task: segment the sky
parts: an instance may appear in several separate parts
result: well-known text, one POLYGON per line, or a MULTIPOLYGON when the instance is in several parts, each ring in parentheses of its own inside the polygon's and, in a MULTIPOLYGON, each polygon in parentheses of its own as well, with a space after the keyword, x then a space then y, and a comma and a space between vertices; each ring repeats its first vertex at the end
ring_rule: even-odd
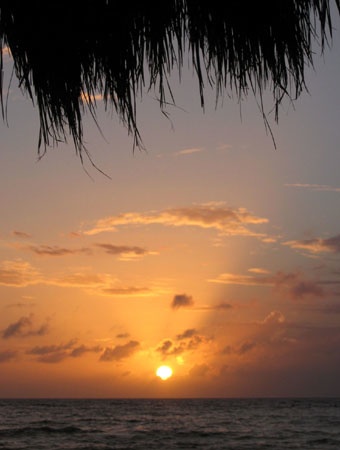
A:
MULTIPOLYGON (((168 106, 169 119, 160 113, 154 93, 145 93, 138 105, 138 122, 146 150, 133 149, 133 140, 116 116, 107 113, 98 99, 98 117, 102 135, 88 116, 84 118, 86 144, 96 165, 109 176, 105 176, 85 161, 82 167, 71 142, 51 149, 38 161, 38 112, 20 91, 14 78, 8 94, 8 126, 1 122, 0 163, 0 397, 260 397, 277 396, 340 396, 340 176, 339 127, 340 32, 335 30, 333 46, 321 57, 318 49, 314 67, 306 72, 308 90, 293 104, 283 103, 278 124, 268 115, 277 148, 267 131, 252 95, 240 103, 229 97, 215 108, 213 91, 206 90, 206 111, 200 108, 198 87, 190 69, 184 71, 181 85, 174 74, 171 79, 177 106, 168 106), (165 382, 156 376, 156 369, 163 364, 171 367, 174 375, 165 382)), ((10 71, 11 59, 6 56, 5 73, 10 71)), ((266 95, 266 109, 271 109, 270 97, 266 95)))

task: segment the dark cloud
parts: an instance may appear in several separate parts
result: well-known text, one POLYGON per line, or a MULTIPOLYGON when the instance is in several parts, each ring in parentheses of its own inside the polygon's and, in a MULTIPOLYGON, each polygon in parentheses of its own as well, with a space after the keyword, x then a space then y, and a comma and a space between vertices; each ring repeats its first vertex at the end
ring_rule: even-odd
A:
POLYGON ((75 358, 83 356, 86 353, 99 353, 103 349, 99 346, 93 346, 91 347, 83 345, 75 346, 77 342, 75 339, 73 339, 64 344, 56 345, 37 346, 26 352, 27 354, 37 356, 37 361, 45 363, 58 363, 70 357, 75 358))
POLYGON ((20 337, 41 336, 47 334, 49 328, 47 323, 43 324, 39 328, 34 328, 33 323, 33 316, 26 317, 24 316, 19 319, 18 321, 11 324, 3 331, 2 336, 3 339, 6 339, 14 337, 20 337))
POLYGON ((90 249, 86 248, 78 249, 74 249, 64 248, 57 246, 50 246, 46 245, 34 246, 33 245, 28 247, 32 252, 40 256, 64 256, 76 254, 81 253, 87 253, 87 254, 91 253, 90 249))
POLYGON ((324 239, 320 238, 309 239, 305 240, 298 240, 285 242, 285 244, 293 248, 305 250, 315 253, 329 252, 336 253, 340 253, 340 234, 329 238, 324 239))
POLYGON ((221 354, 228 354, 228 355, 232 353, 233 350, 231 346, 229 345, 226 346, 222 349, 221 354))
POLYGON ((252 341, 247 341, 243 343, 236 349, 236 353, 240 355, 243 355, 249 352, 255 348, 256 346, 256 342, 252 341))
POLYGON ((189 307, 193 306, 194 302, 191 296, 184 294, 179 294, 175 295, 172 301, 171 306, 174 309, 178 309, 184 307, 189 307))
POLYGON ((16 230, 14 230, 13 232, 12 230, 12 235, 17 237, 19 238, 23 238, 25 239, 33 237, 29 234, 28 233, 16 230))
POLYGON ((129 337, 130 336, 129 333, 120 333, 116 335, 116 338, 121 339, 125 339, 129 337))
POLYGON ((98 353, 102 351, 102 347, 98 346, 89 347, 84 345, 81 345, 75 348, 70 352, 70 356, 73 357, 79 357, 86 353, 98 353))
POLYGON ((137 341, 132 340, 127 343, 123 345, 118 345, 113 348, 106 348, 100 357, 100 361, 104 361, 108 362, 113 361, 118 361, 122 359, 126 358, 134 354, 138 349, 140 345, 141 344, 137 341))
POLYGON ((206 364, 198 364, 191 368, 190 373, 191 376, 198 377, 203 377, 207 374, 209 370, 209 366, 206 364))
POLYGON ((164 357, 168 356, 172 356, 182 354, 185 349, 185 344, 181 344, 177 346, 170 340, 166 340, 162 342, 162 344, 155 350, 158 352, 164 357))
POLYGON ((5 351, 0 351, 0 363, 4 363, 12 360, 16 357, 17 353, 16 351, 8 350, 3 350, 5 351))
POLYGON ((203 310, 214 311, 216 310, 221 312, 229 310, 233 308, 233 305, 223 302, 221 303, 216 305, 212 305, 200 306, 195 307, 196 310, 203 310))
POLYGON ((66 351, 72 349, 75 345, 77 340, 73 339, 64 344, 56 345, 36 346, 31 349, 31 350, 27 351, 27 354, 42 356, 45 355, 53 354, 66 351))
POLYGON ((218 304, 214 306, 212 306, 212 309, 219 310, 228 310, 233 308, 233 305, 232 305, 228 303, 221 303, 219 304, 218 304))
POLYGON ((117 255, 132 254, 139 256, 141 256, 146 254, 149 252, 145 249, 137 246, 115 245, 102 243, 103 244, 99 243, 98 244, 94 244, 98 247, 104 249, 106 253, 113 255, 117 255))
POLYGON ((112 288, 104 288, 101 290, 104 294, 122 296, 123 295, 129 296, 133 296, 144 295, 151 292, 149 288, 141 287, 136 287, 130 286, 132 287, 112 288))
POLYGON ((194 350, 200 346, 205 340, 203 337, 197 334, 195 329, 188 329, 182 333, 177 335, 176 338, 178 342, 176 343, 169 339, 164 340, 156 349, 163 357, 179 355, 186 351, 190 351, 194 350))
POLYGON ((162 342, 162 344, 155 350, 163 354, 167 354, 173 345, 172 341, 170 340, 166 340, 162 342))
POLYGON ((196 334, 196 329, 192 328, 194 329, 189 329, 185 330, 182 334, 178 334, 176 337, 176 339, 180 340, 190 338, 196 334))
POLYGON ((298 299, 302 298, 307 295, 310 295, 319 297, 323 297, 325 293, 324 292, 324 291, 319 285, 314 282, 310 281, 298 281, 297 283, 293 284, 294 285, 290 288, 290 292, 293 298, 298 299))
POLYGON ((187 349, 190 350, 196 349, 204 340, 203 337, 202 337, 198 335, 194 335, 193 338, 188 341, 187 345, 187 349))
POLYGON ((251 351, 256 347, 257 343, 254 341, 246 341, 242 343, 235 347, 234 347, 230 345, 226 345, 220 352, 221 355, 230 355, 232 354, 243 355, 251 351))

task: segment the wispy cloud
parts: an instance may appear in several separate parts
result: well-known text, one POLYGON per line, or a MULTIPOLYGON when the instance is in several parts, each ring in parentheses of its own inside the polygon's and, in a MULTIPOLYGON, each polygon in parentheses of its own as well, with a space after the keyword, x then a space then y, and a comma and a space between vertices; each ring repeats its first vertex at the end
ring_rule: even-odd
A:
POLYGON ((154 295, 154 292, 150 289, 146 287, 139 287, 130 286, 126 287, 113 287, 104 288, 100 291, 105 295, 120 296, 147 296, 154 295))
POLYGON ((77 358, 82 356, 87 353, 98 353, 102 351, 102 347, 97 345, 98 346, 92 346, 92 347, 84 345, 80 345, 72 349, 72 350, 70 353, 70 357, 77 358))
POLYGON ((103 289, 104 288, 114 284, 116 280, 109 274, 96 273, 88 271, 77 272, 62 274, 53 278, 46 279, 44 283, 59 286, 72 287, 95 288, 103 289))
POLYGON ((77 254, 81 253, 82 254, 90 254, 91 250, 88 248, 75 249, 65 248, 57 246, 41 245, 32 245, 27 247, 29 250, 36 254, 40 256, 64 256, 77 254))
POLYGON ((120 333, 116 335, 116 338, 119 339, 125 339, 129 337, 130 336, 129 333, 120 333))
POLYGON ((16 358, 17 354, 17 352, 13 350, 2 350, 4 351, 0 351, 0 363, 3 363, 11 361, 16 358))
POLYGON ((340 234, 329 238, 318 238, 303 240, 294 240, 285 242, 284 244, 292 248, 297 249, 306 250, 314 254, 327 252, 336 253, 340 253, 340 234))
POLYGON ((15 337, 22 337, 20 338, 35 336, 42 336, 47 334, 49 330, 49 327, 47 322, 37 327, 34 327, 33 320, 33 315, 28 316, 24 316, 18 319, 18 321, 8 325, 2 333, 2 338, 7 339, 15 337))
POLYGON ((283 324, 285 321, 286 320, 284 315, 279 311, 272 311, 260 322, 263 324, 267 324, 265 325, 272 324, 283 324))
POLYGON ((225 302, 223 302, 218 304, 212 305, 207 305, 197 306, 193 308, 196 310, 202 310, 215 311, 219 311, 221 312, 229 310, 233 308, 233 305, 225 302))
POLYGON ((77 358, 81 357, 85 354, 90 353, 98 353, 102 351, 102 347, 97 345, 95 346, 87 346, 83 344, 77 345, 77 340, 73 339, 64 344, 54 345, 36 346, 26 352, 26 354, 35 356, 38 362, 47 363, 52 363, 52 364, 61 362, 68 358, 77 358))
POLYGON ((116 245, 105 243, 99 243, 94 245, 97 247, 103 249, 106 253, 110 255, 119 256, 120 260, 127 261, 135 260, 140 258, 146 255, 153 254, 157 254, 154 252, 150 252, 146 249, 141 247, 135 246, 120 245, 116 245))
POLYGON ((189 372, 191 377, 202 377, 206 376, 210 369, 208 365, 204 363, 202 364, 197 364, 192 367, 189 372))
POLYGON ((122 345, 118 345, 112 348, 106 348, 100 357, 100 361, 110 362, 113 361, 119 361, 123 359, 127 358, 131 356, 136 352, 137 352, 140 346, 140 342, 132 340, 127 343, 122 345))
POLYGON ((25 239, 30 238, 33 236, 28 233, 22 231, 14 230, 13 232, 12 230, 12 235, 18 238, 22 238, 25 239))
POLYGON ((41 280, 41 276, 40 272, 29 263, 22 260, 16 260, 12 261, 3 261, 0 266, 0 285, 22 287, 30 285, 39 283, 41 280))
POLYGON ((207 203, 187 207, 171 208, 158 212, 142 213, 132 212, 117 215, 98 220, 94 227, 83 232, 88 235, 93 235, 103 232, 116 231, 118 227, 125 225, 143 225, 160 224, 166 226, 173 226, 177 227, 186 226, 196 227, 208 229, 213 229, 225 235, 265 237, 263 235, 251 230, 249 226, 257 225, 267 223, 269 219, 256 216, 251 213, 244 208, 235 208, 226 206, 224 203, 207 203))
POLYGON ((296 183, 292 184, 285 184, 286 187, 290 187, 297 188, 307 189, 315 191, 337 192, 340 192, 340 187, 333 187, 328 185, 314 184, 309 184, 296 183))
POLYGON ((179 156, 188 155, 196 153, 199 153, 203 151, 203 148, 197 147, 193 147, 195 148, 189 148, 183 149, 175 153, 175 156, 179 156))
POLYGON ((302 273, 298 272, 285 272, 279 271, 275 273, 261 276, 256 276, 236 274, 228 273, 220 274, 217 278, 208 280, 210 282, 226 284, 250 286, 269 286, 274 288, 287 290, 290 297, 294 299, 299 299, 308 296, 324 297, 326 293, 321 286, 321 282, 317 282, 312 280, 308 280, 304 278, 302 273))
POLYGON ((103 99, 103 95, 99 93, 95 94, 91 94, 84 92, 81 95, 81 100, 86 103, 96 103, 96 101, 102 101, 103 99))
POLYGON ((37 356, 37 361, 45 363, 57 363, 62 361, 69 356, 69 350, 73 348, 77 340, 71 340, 65 344, 53 345, 40 346, 36 346, 26 352, 27 354, 37 356))
POLYGON ((267 269, 259 268, 252 268, 248 269, 249 272, 257 274, 266 274, 270 273, 267 269))

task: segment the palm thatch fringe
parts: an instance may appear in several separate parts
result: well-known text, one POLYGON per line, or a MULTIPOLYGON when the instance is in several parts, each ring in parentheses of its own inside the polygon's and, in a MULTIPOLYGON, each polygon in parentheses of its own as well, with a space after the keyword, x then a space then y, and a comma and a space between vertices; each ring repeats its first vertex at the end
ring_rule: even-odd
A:
MULTIPOLYGON (((100 94, 107 108, 113 108, 134 138, 135 145, 142 145, 136 117, 136 98, 149 88, 158 90, 161 109, 165 108, 169 98, 173 102, 169 77, 174 69, 181 71, 184 55, 190 55, 193 67, 197 76, 201 103, 204 107, 204 85, 206 81, 215 88, 217 98, 223 97, 228 90, 240 97, 252 92, 262 100, 262 92, 269 87, 272 93, 277 117, 278 107, 284 97, 296 98, 305 88, 305 66, 313 63, 312 43, 318 41, 322 50, 332 34, 331 9, 340 12, 340 0, 334 0, 334 6, 327 0, 166 0, 160 1, 144 0, 121 2, 112 0, 54 1, 42 1, 0 0, 0 46, 9 48, 14 61, 14 69, 20 87, 38 107, 40 120, 39 150, 42 155, 47 147, 66 140, 68 133, 72 136, 77 151, 81 157, 84 150, 82 117, 86 108, 96 118, 96 95, 100 94)), ((3 107, 2 70, 1 72, 1 102, 3 107)), ((3 69, 3 55, 1 51, 0 64, 3 69)))

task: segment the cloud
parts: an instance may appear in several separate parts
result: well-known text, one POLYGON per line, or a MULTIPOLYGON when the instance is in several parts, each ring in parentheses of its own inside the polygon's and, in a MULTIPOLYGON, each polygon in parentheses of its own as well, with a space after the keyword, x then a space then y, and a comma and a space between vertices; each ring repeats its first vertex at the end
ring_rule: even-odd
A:
POLYGON ((285 321, 285 316, 279 311, 271 311, 264 319, 261 323, 264 324, 283 324, 285 321))
POLYGON ((209 371, 209 367, 208 365, 203 363, 204 364, 198 364, 192 367, 189 372, 190 376, 197 377, 204 377, 209 371))
POLYGON ((214 305, 212 305, 198 306, 193 309, 197 310, 200 310, 225 311, 229 310, 233 308, 233 304, 232 306, 231 304, 224 302, 214 305))
POLYGON ((189 307, 193 306, 194 302, 192 298, 193 297, 186 294, 178 294, 176 295, 175 295, 172 301, 171 306, 174 309, 178 309, 184 307, 189 307))
POLYGON ((185 345, 184 343, 180 343, 179 345, 174 344, 169 338, 161 343, 161 345, 156 348, 156 351, 160 353, 163 357, 179 355, 185 351, 185 345))
POLYGON ((126 261, 139 259, 143 256, 150 254, 146 249, 136 246, 116 245, 101 243, 103 244, 99 243, 94 245, 98 247, 104 249, 107 254, 120 256, 120 259, 126 261))
POLYGON ((71 351, 69 356, 74 358, 79 357, 86 353, 98 353, 102 351, 102 347, 98 346, 89 347, 84 345, 81 345, 75 348, 71 351))
POLYGON ((132 340, 127 343, 123 345, 118 345, 113 348, 106 348, 100 357, 100 361, 110 362, 111 361, 118 361, 122 359, 126 358, 132 355, 137 351, 140 346, 140 342, 133 340, 132 340))
POLYGON ((239 355, 243 355, 253 350, 256 346, 257 345, 256 342, 252 341, 246 341, 240 345, 236 350, 236 353, 239 355))
POLYGON ((3 261, 0 266, 0 285, 22 287, 34 284, 40 283, 41 279, 39 271, 33 267, 30 263, 20 260, 16 260, 12 261, 3 261))
POLYGON ((40 256, 63 256, 72 255, 80 253, 84 253, 89 254, 91 253, 90 249, 86 248, 78 249, 73 249, 65 248, 57 246, 39 245, 40 246, 34 245, 32 245, 27 248, 34 253, 40 256))
POLYGON ((49 363, 58 363, 68 358, 78 358, 82 356, 87 353, 98 353, 102 351, 102 347, 98 346, 89 346, 83 345, 75 346, 77 342, 75 339, 73 339, 64 344, 55 345, 37 346, 26 352, 27 354, 36 356, 38 362, 49 363))
POLYGON ((12 230, 12 235, 16 237, 25 239, 30 238, 33 236, 29 234, 28 233, 16 230, 14 230, 13 232, 12 230))
POLYGON ((221 350, 220 354, 223 355, 228 355, 235 354, 241 356, 252 351, 257 345, 257 342, 248 340, 236 346, 227 345, 221 350))
POLYGON ((84 287, 99 288, 110 285, 114 281, 112 277, 107 274, 94 273, 83 271, 85 272, 75 272, 71 274, 60 275, 59 277, 50 280, 46 280, 46 284, 50 284, 59 286, 74 287, 84 287))
POLYGON ((252 268, 248 269, 249 272, 259 274, 266 274, 271 273, 267 270, 262 268, 252 268))
POLYGON ((121 339, 125 339, 129 337, 130 336, 129 333, 120 333, 116 335, 116 338, 121 339))
POLYGON ((164 358, 170 356, 177 356, 181 354, 186 351, 190 351, 195 350, 202 344, 207 341, 204 337, 199 335, 195 329, 186 329, 183 333, 176 335, 176 341, 169 339, 165 339, 156 349, 157 352, 161 354, 164 358))
POLYGON ((109 217, 99 220, 93 228, 84 232, 85 234, 92 235, 109 231, 116 231, 117 227, 125 225, 143 225, 160 224, 166 226, 189 226, 207 229, 214 229, 224 235, 265 237, 263 235, 252 231, 247 227, 250 225, 257 225, 267 223, 268 219, 255 216, 249 212, 244 208, 234 208, 226 206, 224 203, 207 203, 187 207, 175 208, 171 208, 158 212, 144 213, 146 214, 132 212, 109 217))
POLYGON ((285 184, 286 187, 301 188, 316 191, 335 192, 340 192, 340 188, 338 187, 333 187, 328 185, 312 184, 306 184, 297 183, 293 184, 285 184))
POLYGON ((182 334, 178 334, 176 337, 176 339, 180 340, 190 338, 196 334, 196 329, 192 328, 193 329, 188 329, 183 332, 182 334))
POLYGON ((31 302, 32 303, 24 302, 21 303, 19 302, 15 303, 14 303, 6 305, 6 308, 10 309, 11 308, 31 308, 35 306, 36 306, 36 304, 31 302))
POLYGON ((325 297, 325 290, 320 286, 323 282, 318 282, 311 280, 305 280, 302 274, 298 272, 285 273, 281 271, 275 272, 277 273, 260 276, 255 276, 235 274, 228 273, 220 274, 217 278, 208 280, 208 281, 216 283, 250 286, 268 286, 280 289, 286 289, 292 299, 299 299, 309 295, 319 297, 325 297))
POLYGON ((97 100, 98 101, 102 101, 103 99, 103 95, 99 93, 95 94, 90 94, 86 92, 82 92, 80 97, 83 102, 87 104, 95 104, 97 100))
POLYGON ((3 350, 5 351, 0 351, 0 363, 3 363, 8 362, 12 360, 17 356, 17 352, 12 350, 3 350))
POLYGON ((153 295, 152 291, 148 288, 144 287, 135 287, 132 286, 128 287, 120 287, 104 288, 100 291, 106 295, 119 296, 146 296, 153 295))
POLYGON ((22 316, 18 321, 11 324, 3 331, 2 336, 3 339, 8 339, 14 337, 21 337, 21 338, 33 336, 42 336, 47 334, 49 329, 48 324, 46 323, 37 328, 34 328, 33 323, 33 317, 32 315, 28 317, 22 316))
POLYGON ((309 239, 305 240, 298 240, 288 241, 283 244, 292 248, 306 250, 312 253, 320 253, 325 252, 340 253, 340 234, 329 238, 324 239, 320 238, 309 239))
POLYGON ((202 152, 203 150, 203 148, 187 148, 182 150, 181 150, 175 153, 175 156, 180 156, 192 154, 202 152))

